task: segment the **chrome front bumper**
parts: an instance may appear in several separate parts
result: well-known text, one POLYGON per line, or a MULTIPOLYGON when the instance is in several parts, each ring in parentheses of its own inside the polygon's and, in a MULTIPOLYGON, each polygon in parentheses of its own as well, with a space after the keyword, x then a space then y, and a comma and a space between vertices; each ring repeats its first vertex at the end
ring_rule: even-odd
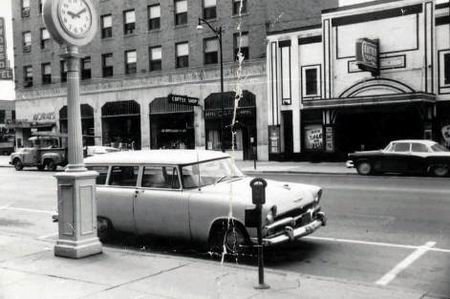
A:
MULTIPOLYGON (((285 225, 283 234, 279 234, 272 237, 270 235, 263 238, 263 242, 265 246, 270 246, 275 245, 286 242, 295 240, 312 233, 322 226, 326 226, 326 215, 322 212, 317 213, 318 218, 305 225, 300 227, 293 228, 287 220, 285 225)), ((279 226, 282 223, 278 223, 279 226)), ((256 239, 252 241, 257 241, 256 239)))

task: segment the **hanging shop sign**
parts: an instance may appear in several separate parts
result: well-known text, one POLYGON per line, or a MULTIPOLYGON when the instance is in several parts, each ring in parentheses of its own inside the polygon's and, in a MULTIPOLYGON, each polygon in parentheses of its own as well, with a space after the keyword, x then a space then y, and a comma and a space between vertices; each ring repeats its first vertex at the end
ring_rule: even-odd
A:
POLYGON ((320 123, 316 125, 309 125, 305 126, 304 131, 304 138, 305 149, 308 150, 322 150, 323 148, 323 127, 320 123))
POLYGON ((356 58, 356 63, 361 70, 371 72, 373 76, 379 76, 379 41, 380 40, 376 39, 361 38, 356 41, 356 50, 355 54, 356 58))
POLYGON ((13 72, 11 68, 9 67, 9 63, 7 59, 7 50, 5 32, 5 25, 4 18, 0 16, 0 80, 12 80, 13 78, 13 72))
POLYGON ((198 106, 199 104, 199 98, 190 97, 181 95, 170 94, 169 93, 168 98, 169 103, 179 104, 193 106, 198 106))

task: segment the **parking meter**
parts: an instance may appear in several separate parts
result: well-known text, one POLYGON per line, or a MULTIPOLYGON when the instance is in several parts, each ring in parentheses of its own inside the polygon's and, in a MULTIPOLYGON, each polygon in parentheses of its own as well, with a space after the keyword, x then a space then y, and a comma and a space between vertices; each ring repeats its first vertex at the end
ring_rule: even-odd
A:
POLYGON ((270 287, 270 286, 264 283, 264 270, 263 253, 262 230, 262 206, 265 202, 265 189, 268 183, 262 178, 255 178, 250 181, 250 186, 252 189, 252 201, 257 207, 253 210, 246 210, 246 224, 250 224, 254 227, 255 225, 257 229, 258 245, 258 268, 259 284, 254 287, 257 289, 266 289, 270 287))
POLYGON ((256 205, 260 205, 265 204, 265 189, 267 185, 267 183, 264 179, 260 178, 254 178, 250 183, 250 185, 252 189, 252 203, 256 205))

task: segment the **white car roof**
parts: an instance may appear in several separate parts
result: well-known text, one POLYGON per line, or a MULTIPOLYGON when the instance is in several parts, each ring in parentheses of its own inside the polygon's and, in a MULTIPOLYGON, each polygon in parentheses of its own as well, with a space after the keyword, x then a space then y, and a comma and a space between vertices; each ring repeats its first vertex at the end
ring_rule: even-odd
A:
POLYGON ((91 157, 84 159, 85 164, 178 164, 191 164, 200 161, 231 157, 227 154, 219 151, 197 150, 192 150, 172 149, 170 150, 150 150, 128 151, 115 152, 91 157))
POLYGON ((390 142, 392 143, 397 142, 418 143, 424 144, 430 146, 431 146, 437 143, 436 142, 431 140, 417 139, 407 139, 403 140, 394 140, 390 142))

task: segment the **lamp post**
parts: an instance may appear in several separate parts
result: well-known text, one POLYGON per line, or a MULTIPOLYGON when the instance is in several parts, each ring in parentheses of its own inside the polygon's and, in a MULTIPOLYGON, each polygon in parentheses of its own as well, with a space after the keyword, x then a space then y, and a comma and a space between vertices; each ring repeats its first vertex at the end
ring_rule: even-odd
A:
POLYGON ((224 100, 223 95, 224 91, 223 72, 223 63, 222 40, 222 27, 218 27, 214 28, 209 22, 202 18, 199 18, 198 21, 197 30, 202 30, 203 28, 202 23, 206 24, 216 36, 218 40, 219 44, 220 58, 220 87, 221 109, 221 114, 220 129, 221 151, 225 153, 224 138, 224 100))

